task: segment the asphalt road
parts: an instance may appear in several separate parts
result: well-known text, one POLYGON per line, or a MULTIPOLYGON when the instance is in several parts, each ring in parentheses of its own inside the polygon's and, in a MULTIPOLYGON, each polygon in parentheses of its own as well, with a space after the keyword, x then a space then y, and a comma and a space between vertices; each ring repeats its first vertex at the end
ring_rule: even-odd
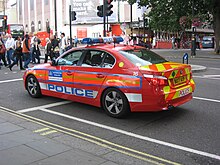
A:
MULTIPOLYGON (((149 157, 165 164, 190 164, 188 165, 200 164, 204 165, 211 164, 215 165, 220 163, 220 108, 220 97, 219 93, 220 85, 220 59, 212 59, 203 57, 189 60, 193 64, 207 66, 207 71, 193 74, 194 79, 196 83, 196 89, 193 100, 171 111, 166 111, 155 113, 134 113, 124 119, 117 119, 107 116, 101 109, 94 107, 74 102, 67 102, 64 100, 45 96, 38 99, 32 99, 24 89, 22 78, 23 73, 15 66, 12 72, 5 68, 0 69, 0 106, 58 125, 89 135, 102 139, 106 140, 120 150, 128 150, 132 153, 139 154, 135 158, 131 156, 124 156, 123 152, 105 155, 118 164, 149 164, 144 161, 143 157, 149 157)), ((181 61, 181 55, 182 51, 160 51, 157 52, 163 55, 170 60, 175 61, 181 61)), ((50 137, 64 142, 66 139, 59 139, 59 135, 50 137)))

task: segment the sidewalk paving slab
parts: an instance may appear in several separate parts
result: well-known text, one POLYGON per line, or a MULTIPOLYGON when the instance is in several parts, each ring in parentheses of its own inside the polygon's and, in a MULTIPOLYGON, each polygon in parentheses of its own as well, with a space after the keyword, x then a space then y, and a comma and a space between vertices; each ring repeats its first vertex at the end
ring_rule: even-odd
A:
POLYGON ((18 146, 4 150, 0 151, 0 161, 2 165, 23 165, 30 164, 30 163, 38 161, 42 159, 45 159, 47 156, 25 145, 20 145, 18 146))
POLYGON ((3 111, 0 109, 0 151, 0 164, 5 165, 68 165, 105 165, 128 164, 145 165, 153 164, 148 162, 130 157, 121 153, 116 152, 110 149, 104 147, 73 136, 62 133, 58 134, 55 136, 44 136, 40 134, 43 132, 37 132, 35 131, 46 127, 41 125, 16 116, 3 111))

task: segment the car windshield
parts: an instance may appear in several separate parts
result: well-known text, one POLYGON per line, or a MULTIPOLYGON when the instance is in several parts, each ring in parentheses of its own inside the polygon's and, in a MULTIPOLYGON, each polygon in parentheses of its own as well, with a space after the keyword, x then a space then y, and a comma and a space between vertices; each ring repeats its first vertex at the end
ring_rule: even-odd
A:
POLYGON ((212 41, 212 38, 210 37, 203 37, 203 41, 212 41))
POLYGON ((162 63, 167 62, 164 58, 153 52, 146 49, 132 49, 128 50, 122 50, 118 52, 121 54, 131 61, 134 65, 139 66, 144 66, 154 64, 162 63))
POLYGON ((23 31, 24 30, 22 25, 10 25, 11 32, 12 31, 23 31))

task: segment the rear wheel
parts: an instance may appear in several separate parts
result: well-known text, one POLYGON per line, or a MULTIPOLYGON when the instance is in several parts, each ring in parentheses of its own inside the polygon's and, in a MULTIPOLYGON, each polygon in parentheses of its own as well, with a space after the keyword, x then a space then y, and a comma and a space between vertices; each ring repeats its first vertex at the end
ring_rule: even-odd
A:
POLYGON ((36 98, 40 97, 42 96, 40 86, 38 81, 35 76, 31 75, 27 77, 26 83, 26 87, 28 92, 31 97, 36 98))
POLYGON ((121 118, 126 116, 130 111, 130 109, 126 96, 119 90, 115 88, 109 88, 103 93, 102 100, 102 106, 105 111, 109 116, 117 118, 121 118))

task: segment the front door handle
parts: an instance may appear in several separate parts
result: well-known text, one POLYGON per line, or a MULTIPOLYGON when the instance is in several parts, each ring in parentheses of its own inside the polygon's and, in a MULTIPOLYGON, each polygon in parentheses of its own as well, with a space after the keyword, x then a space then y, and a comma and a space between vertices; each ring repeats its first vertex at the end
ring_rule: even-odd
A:
POLYGON ((71 70, 70 72, 69 70, 67 73, 68 76, 71 76, 72 74, 71 70))
POLYGON ((104 75, 102 74, 97 74, 96 77, 99 78, 104 78, 104 75))

